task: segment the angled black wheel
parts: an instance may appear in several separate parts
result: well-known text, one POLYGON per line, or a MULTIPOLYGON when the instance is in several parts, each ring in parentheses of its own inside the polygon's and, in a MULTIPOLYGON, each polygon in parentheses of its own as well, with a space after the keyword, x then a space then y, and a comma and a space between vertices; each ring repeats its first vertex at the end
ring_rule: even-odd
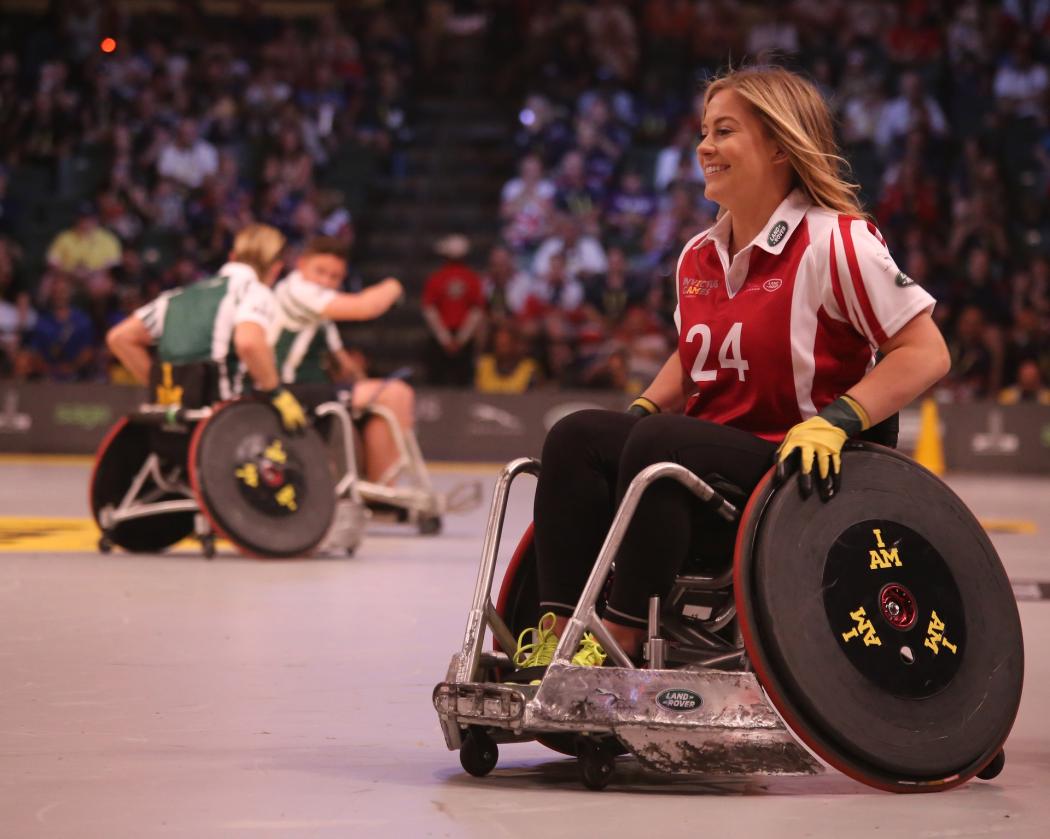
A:
MULTIPOLYGON (((104 526, 102 512, 105 508, 118 506, 132 485, 136 476, 154 449, 160 432, 147 426, 130 423, 126 417, 119 419, 107 433, 97 451, 90 483, 90 504, 93 516, 103 533, 99 541, 99 550, 106 554, 116 545, 130 552, 141 553, 152 553, 164 550, 192 533, 195 513, 191 512, 169 513, 124 521, 111 526, 104 526)), ((153 501, 180 500, 184 496, 159 492, 153 501)), ((142 488, 143 493, 158 489, 151 479, 147 479, 142 488)), ((174 465, 166 458, 161 458, 165 469, 174 465)), ((167 447, 178 454, 178 445, 167 447)))
POLYGON ((608 745, 590 737, 578 737, 576 747, 578 762, 578 771, 581 782, 589 789, 599 791, 605 788, 611 780, 614 772, 614 763, 615 753, 608 745))
POLYGON ((472 726, 464 738, 459 752, 461 765, 471 775, 477 777, 483 777, 489 774, 495 767, 498 761, 499 754, 497 745, 487 733, 480 727, 472 726))
POLYGON ((975 775, 978 779, 987 781, 996 778, 1002 771, 1005 766, 1006 759, 1004 751, 1000 751, 992 760, 992 761, 975 775))
POLYGON ((1023 652, 1020 622, 1009 580, 982 527, 957 496, 936 477, 895 451, 868 444, 844 451, 842 491, 827 504, 815 496, 803 501, 793 482, 774 492, 770 472, 752 495, 742 521, 735 555, 735 595, 748 654, 767 693, 789 725, 818 755, 847 774, 870 785, 898 792, 936 791, 960 784, 992 765, 1013 725, 1021 695, 1023 652))
POLYGON ((274 409, 263 403, 247 400, 225 404, 194 430, 188 458, 190 481, 202 511, 207 515, 215 530, 249 555, 284 559, 309 554, 326 535, 335 513, 335 486, 329 467, 327 451, 318 433, 310 427, 298 436, 285 432, 274 409))

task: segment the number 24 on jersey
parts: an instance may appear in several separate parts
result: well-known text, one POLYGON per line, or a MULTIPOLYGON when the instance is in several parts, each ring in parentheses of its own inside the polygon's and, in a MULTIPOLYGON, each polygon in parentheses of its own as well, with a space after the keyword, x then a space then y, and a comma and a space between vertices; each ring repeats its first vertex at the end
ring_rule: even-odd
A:
MULTIPOLYGON (((722 343, 718 353, 718 364, 721 369, 737 370, 738 380, 742 382, 746 380, 746 373, 749 369, 749 364, 741 355, 741 337, 743 323, 734 322, 722 343)), ((700 344, 691 371, 692 380, 696 382, 715 380, 718 369, 706 369, 712 343, 712 335, 710 327, 706 324, 700 323, 692 326, 687 333, 686 341, 691 343, 699 338, 700 344)))

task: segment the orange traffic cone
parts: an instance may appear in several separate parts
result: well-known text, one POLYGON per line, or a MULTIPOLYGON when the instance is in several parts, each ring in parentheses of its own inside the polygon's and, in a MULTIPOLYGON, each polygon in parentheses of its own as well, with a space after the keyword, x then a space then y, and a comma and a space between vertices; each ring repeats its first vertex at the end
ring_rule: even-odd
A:
POLYGON ((945 471, 944 451, 937 405, 933 398, 927 397, 922 402, 920 408, 920 427, 913 456, 914 460, 936 475, 943 475, 945 471))

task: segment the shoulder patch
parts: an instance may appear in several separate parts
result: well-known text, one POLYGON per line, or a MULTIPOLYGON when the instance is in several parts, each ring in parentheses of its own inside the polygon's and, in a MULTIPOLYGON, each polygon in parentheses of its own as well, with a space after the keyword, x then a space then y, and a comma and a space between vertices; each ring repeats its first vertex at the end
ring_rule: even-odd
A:
POLYGON ((784 237, 788 230, 788 225, 786 221, 780 220, 770 230, 767 240, 769 246, 774 247, 779 244, 784 237))
POLYGON ((897 286, 902 288, 915 285, 915 282, 909 277, 901 271, 898 271, 895 279, 895 283, 897 286))

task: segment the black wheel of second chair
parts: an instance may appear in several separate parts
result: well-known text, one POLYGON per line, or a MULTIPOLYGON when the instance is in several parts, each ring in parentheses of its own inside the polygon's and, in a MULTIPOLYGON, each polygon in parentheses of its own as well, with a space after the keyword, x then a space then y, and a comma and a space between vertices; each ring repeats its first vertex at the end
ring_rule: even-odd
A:
POLYGON ((842 490, 828 502, 800 497, 794 481, 774 492, 770 472, 752 496, 742 520, 735 558, 735 594, 747 651, 769 696, 793 730, 825 760, 863 783, 898 792, 938 791, 962 783, 993 764, 1011 728, 1020 700, 1024 661, 1020 622, 1010 583, 982 527, 955 494, 937 478, 898 452, 865 444, 844 451, 842 490))
MULTIPOLYGON (((90 504, 93 516, 103 533, 98 546, 102 552, 108 552, 114 544, 130 552, 143 553, 160 552, 193 533, 194 512, 179 512, 127 520, 108 527, 104 520, 103 510, 108 507, 116 508, 131 487, 137 474, 152 452, 151 440, 156 431, 148 426, 131 423, 126 417, 120 419, 107 433, 97 451, 94 468, 90 483, 90 504)), ((154 501, 175 500, 183 496, 159 492, 150 478, 143 485, 144 492, 155 491, 154 501)))
POLYGON ((335 489, 325 445, 316 431, 308 427, 303 434, 290 435, 282 428, 277 413, 264 403, 247 400, 224 404, 196 429, 190 445, 189 468, 191 483, 201 507, 218 531, 247 554, 270 558, 289 558, 307 555, 322 541, 330 526, 335 512, 335 489))

